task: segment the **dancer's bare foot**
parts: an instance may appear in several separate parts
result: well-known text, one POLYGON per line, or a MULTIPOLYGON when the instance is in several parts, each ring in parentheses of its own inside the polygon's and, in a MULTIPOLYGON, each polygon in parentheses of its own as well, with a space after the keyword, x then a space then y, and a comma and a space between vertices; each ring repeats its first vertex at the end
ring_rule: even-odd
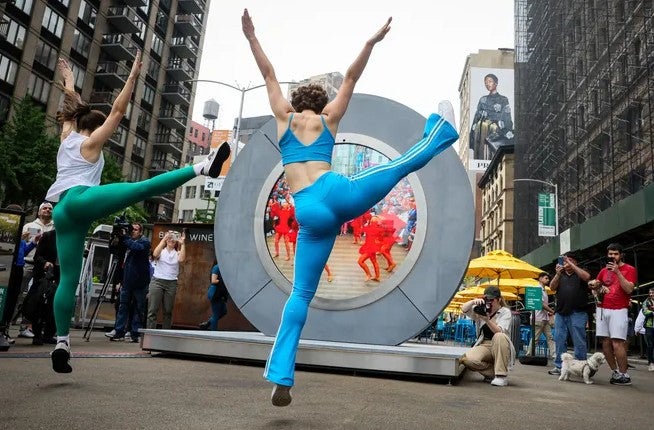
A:
POLYGON ((392 263, 392 264, 388 266, 385 270, 388 272, 392 272, 396 266, 396 263, 392 263))
POLYGON ((288 256, 284 259, 286 261, 290 261, 290 257, 288 256))
POLYGON ((378 277, 374 277, 376 278, 372 278, 371 280, 376 282, 380 282, 380 278, 378 277))
POLYGON ((372 279, 371 276, 366 276, 365 281, 366 282, 370 281, 372 279))
POLYGON ((330 284, 333 280, 333 276, 330 275, 329 274, 327 279, 329 283, 330 281, 330 284))
POLYGON ((278 258, 279 256, 279 254, 276 254, 272 257, 274 258, 278 258))

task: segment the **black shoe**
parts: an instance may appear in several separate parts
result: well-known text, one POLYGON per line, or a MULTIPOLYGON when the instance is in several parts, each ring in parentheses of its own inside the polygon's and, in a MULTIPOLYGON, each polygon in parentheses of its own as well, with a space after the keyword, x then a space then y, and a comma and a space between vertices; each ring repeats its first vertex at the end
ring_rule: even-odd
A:
POLYGON ((51 344, 55 345, 57 344, 57 340, 56 337, 44 337, 43 339, 43 343, 46 344, 51 344))
POLYGON ((614 385, 618 385, 625 386, 631 385, 631 381, 630 377, 622 375, 621 375, 617 378, 611 378, 610 383, 614 385))
POLYGON ((198 325, 199 328, 203 330, 208 330, 210 326, 210 321, 204 321, 198 325))
POLYGON ((72 373, 72 368, 70 365, 70 348, 67 342, 63 341, 59 341, 54 350, 51 354, 52 366, 54 371, 58 373, 72 373))
POLYGON ((131 337, 130 340, 131 343, 138 343, 139 341, 139 337, 131 337))
POLYGON ((34 337, 32 340, 32 345, 39 345, 39 346, 44 344, 44 342, 42 338, 38 337, 34 337))
POLYGON ((222 168, 223 163, 229 158, 231 151, 228 143, 224 142, 220 147, 210 152, 207 159, 206 164, 203 168, 201 172, 204 175, 214 178, 218 177, 222 168))
POLYGON ((125 340, 125 336, 124 333, 120 334, 121 333, 117 333, 110 337, 109 336, 109 340, 112 341, 123 341, 125 340))

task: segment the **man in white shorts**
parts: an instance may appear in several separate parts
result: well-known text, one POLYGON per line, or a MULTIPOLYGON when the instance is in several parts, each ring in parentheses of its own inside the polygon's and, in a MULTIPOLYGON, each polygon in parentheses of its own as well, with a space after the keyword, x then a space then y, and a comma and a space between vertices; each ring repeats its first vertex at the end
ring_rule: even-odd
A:
POLYGON ((609 365, 613 371, 610 383, 616 385, 631 385, 631 379, 627 372, 628 366, 626 344, 628 325, 628 311, 631 295, 637 281, 637 273, 634 267, 623 262, 623 247, 619 244, 613 243, 607 246, 607 259, 606 266, 601 270, 596 279, 589 282, 589 286, 598 298, 598 303, 596 313, 596 336, 602 337, 603 352, 609 365))

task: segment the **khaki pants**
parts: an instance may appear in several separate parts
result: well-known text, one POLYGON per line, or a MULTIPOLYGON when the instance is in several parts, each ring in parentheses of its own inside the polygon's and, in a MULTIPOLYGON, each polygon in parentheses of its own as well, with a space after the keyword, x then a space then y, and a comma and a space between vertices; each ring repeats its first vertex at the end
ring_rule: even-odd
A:
POLYGON ((552 358, 556 358, 556 349, 551 330, 552 327, 549 321, 537 321, 535 324, 535 331, 533 339, 531 339, 526 353, 527 356, 531 355, 532 347, 532 343, 534 339, 538 340, 543 332, 545 335, 548 347, 548 353, 552 358))
POLYGON ((153 277, 149 287, 147 321, 147 328, 156 328, 158 311, 163 304, 162 311, 163 316, 162 329, 170 329, 172 324, 172 316, 175 299, 177 282, 176 280, 164 280, 153 277))
POLYGON ((508 336, 503 333, 495 333, 492 340, 485 340, 480 344, 467 351, 461 361, 464 366, 469 369, 480 373, 485 376, 506 376, 508 372, 508 367, 511 356, 511 342, 508 336))

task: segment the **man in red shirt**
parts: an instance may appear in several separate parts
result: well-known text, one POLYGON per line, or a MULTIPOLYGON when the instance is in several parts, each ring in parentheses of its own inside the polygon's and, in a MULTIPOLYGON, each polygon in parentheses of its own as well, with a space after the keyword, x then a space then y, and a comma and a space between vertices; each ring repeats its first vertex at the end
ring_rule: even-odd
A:
POLYGON ((628 367, 626 345, 628 326, 628 312, 631 294, 637 281, 637 273, 634 267, 623 262, 623 247, 619 244, 613 243, 607 246, 608 261, 605 267, 601 270, 596 279, 589 282, 589 286, 594 292, 598 298, 598 303, 596 313, 596 336, 602 337, 602 348, 607 361, 613 372, 609 383, 616 385, 631 385, 631 380, 627 371, 628 367))

